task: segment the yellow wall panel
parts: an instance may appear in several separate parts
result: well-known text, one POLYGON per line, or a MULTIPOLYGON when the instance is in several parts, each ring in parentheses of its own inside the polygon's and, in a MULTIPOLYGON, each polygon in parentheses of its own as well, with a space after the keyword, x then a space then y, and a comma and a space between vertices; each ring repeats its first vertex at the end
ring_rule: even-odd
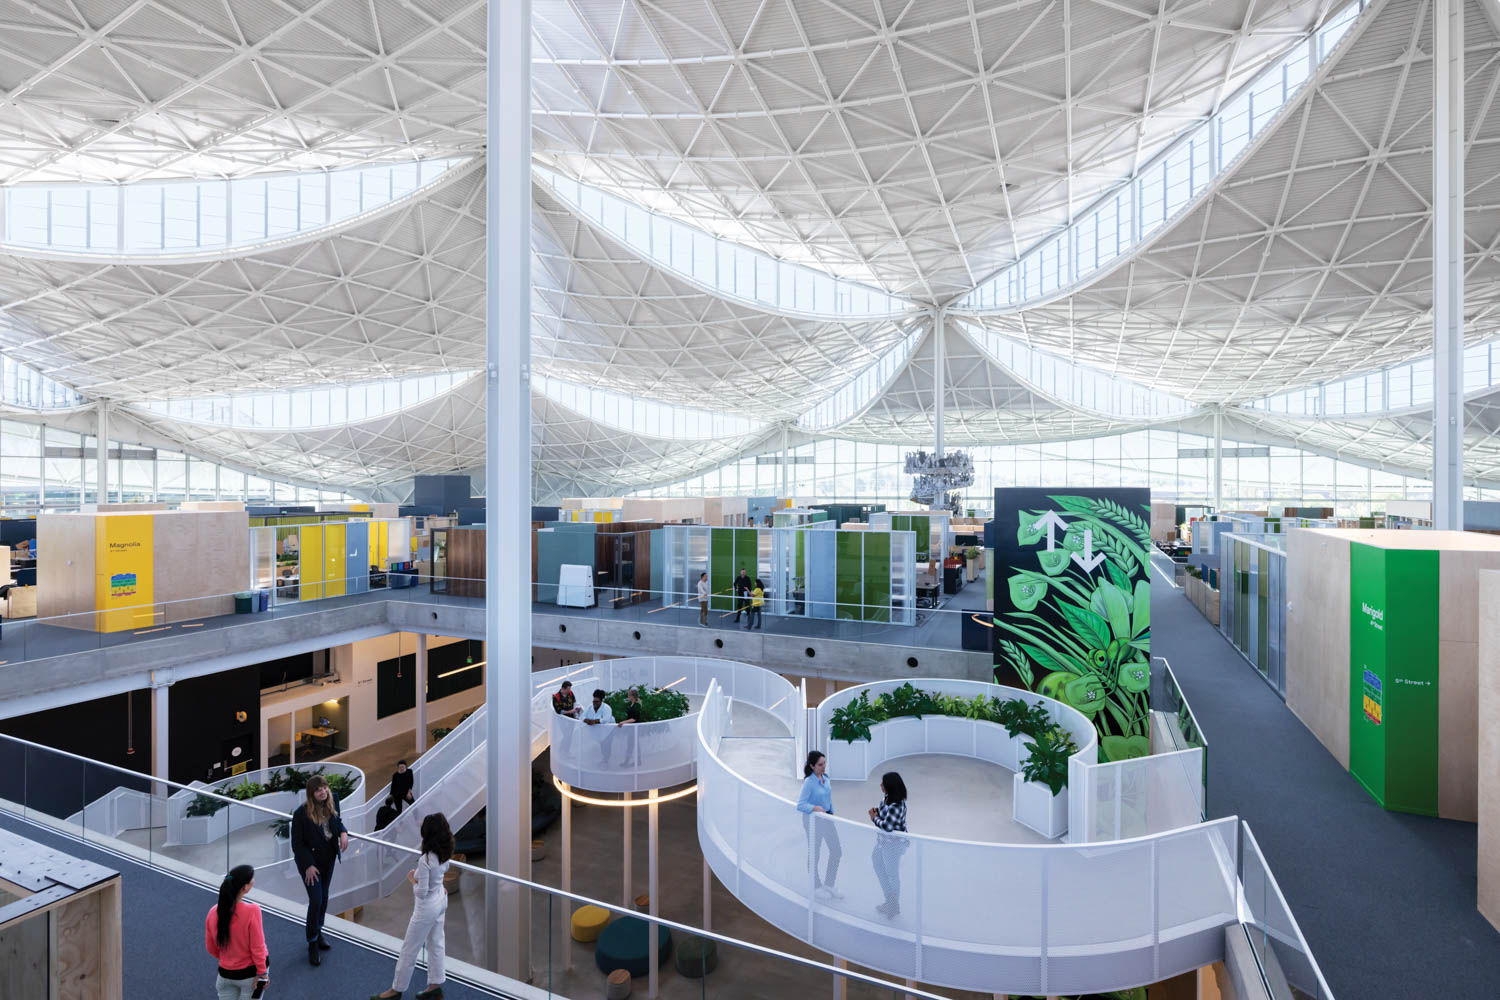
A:
POLYGON ((300 568, 300 600, 315 600, 323 596, 322 582, 325 572, 323 557, 323 525, 306 525, 299 527, 300 568))
POLYGON ((324 548, 325 580, 323 596, 340 596, 347 592, 347 575, 346 525, 342 523, 333 523, 324 525, 324 548))
POLYGON ((154 519, 150 514, 97 517, 95 528, 95 605, 99 612, 97 626, 100 631, 111 632, 151 626, 155 622, 153 569, 154 565, 153 529, 154 519))

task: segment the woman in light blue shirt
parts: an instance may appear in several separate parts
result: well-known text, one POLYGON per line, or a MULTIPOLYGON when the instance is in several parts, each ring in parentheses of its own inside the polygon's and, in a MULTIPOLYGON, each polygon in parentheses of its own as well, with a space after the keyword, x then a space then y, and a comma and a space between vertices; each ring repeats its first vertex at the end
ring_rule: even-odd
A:
POLYGON ((809 844, 809 869, 813 879, 815 894, 822 899, 836 899, 844 896, 835 886, 841 855, 841 846, 835 824, 830 820, 834 812, 830 786, 826 774, 826 755, 818 750, 809 751, 804 767, 804 778, 797 806, 798 811, 804 814, 803 821, 809 844), (818 874, 818 857, 824 844, 829 848, 826 875, 820 880, 818 874), (821 820, 815 819, 815 814, 824 814, 830 818, 821 820))

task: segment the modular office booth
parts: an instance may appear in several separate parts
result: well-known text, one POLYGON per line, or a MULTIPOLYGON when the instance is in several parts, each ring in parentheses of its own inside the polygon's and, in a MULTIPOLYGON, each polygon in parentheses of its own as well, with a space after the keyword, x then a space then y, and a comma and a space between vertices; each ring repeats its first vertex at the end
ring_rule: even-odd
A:
POLYGON ((1218 535, 1217 543, 1220 553, 1220 630, 1282 698, 1286 698, 1286 534, 1241 535, 1237 531, 1218 535))
POLYGON ((735 611, 734 581, 742 567, 752 579, 761 579, 767 591, 765 609, 767 614, 915 625, 916 537, 912 531, 839 531, 831 520, 796 527, 726 528, 668 525, 662 528, 662 583, 676 600, 695 601, 699 574, 709 573, 710 611, 735 611))
POLYGON ((870 513, 868 522, 871 530, 898 531, 911 531, 915 533, 916 559, 919 563, 947 558, 952 538, 949 511, 915 512, 891 512, 879 511, 870 513))
POLYGON ((410 572, 391 573, 409 567, 413 563, 411 518, 396 518, 254 527, 250 527, 250 590, 272 590, 276 602, 302 601, 366 592, 373 588, 406 586, 413 580, 410 572))

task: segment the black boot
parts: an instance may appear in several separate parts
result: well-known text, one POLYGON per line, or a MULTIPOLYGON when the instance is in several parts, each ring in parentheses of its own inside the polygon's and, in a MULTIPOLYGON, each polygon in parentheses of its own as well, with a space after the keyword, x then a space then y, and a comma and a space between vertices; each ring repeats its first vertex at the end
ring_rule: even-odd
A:
POLYGON ((316 940, 316 945, 320 951, 330 951, 332 947, 321 932, 316 940))
POLYGON ((321 961, 317 941, 308 942, 308 955, 309 963, 314 966, 319 966, 321 961))

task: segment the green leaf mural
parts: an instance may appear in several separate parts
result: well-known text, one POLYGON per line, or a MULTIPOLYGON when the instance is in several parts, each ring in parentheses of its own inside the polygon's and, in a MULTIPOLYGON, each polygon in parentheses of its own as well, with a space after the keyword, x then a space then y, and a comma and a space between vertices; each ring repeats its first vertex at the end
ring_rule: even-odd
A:
POLYGON ((1127 759, 1150 754, 1150 675, 1149 490, 1043 490, 1022 488, 996 491, 996 524, 1015 524, 1014 543, 997 531, 994 567, 1008 575, 1005 591, 996 593, 994 641, 996 681, 1035 690, 1073 706, 1093 720, 1100 737, 1100 755, 1103 760, 1127 759))

